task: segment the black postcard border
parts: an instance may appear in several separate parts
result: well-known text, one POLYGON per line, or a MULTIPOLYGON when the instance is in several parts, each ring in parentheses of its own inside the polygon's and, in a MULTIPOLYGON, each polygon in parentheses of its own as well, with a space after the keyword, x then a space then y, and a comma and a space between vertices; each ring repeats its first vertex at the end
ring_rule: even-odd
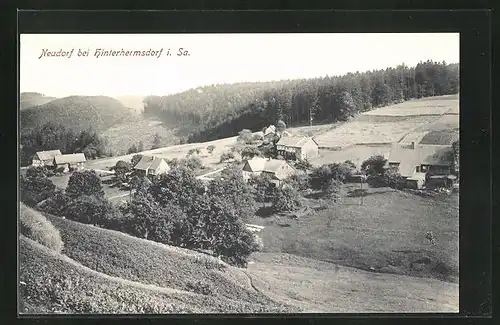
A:
MULTIPOLYGON (((464 321, 470 322, 478 316, 490 316, 492 304, 492 246, 491 225, 492 221, 491 106, 491 11, 486 10, 394 11, 224 11, 18 11, 18 33, 241 33, 368 32, 460 32, 460 106, 461 112, 460 123, 461 153, 460 234, 460 315, 468 317, 464 321)), ((235 315, 131 316, 108 316, 106 322, 115 319, 145 319, 151 321, 195 320, 200 323, 204 319, 218 321, 230 318, 258 319, 262 317, 271 318, 273 322, 283 319, 287 322, 294 320, 321 322, 331 318, 359 323, 385 321, 405 317, 407 321, 435 320, 452 318, 456 321, 457 314, 323 314, 270 315, 256 316, 235 315)), ((17 246, 17 224, 12 216, 18 209, 17 191, 12 190, 15 184, 17 188, 19 166, 10 159, 7 176, 12 176, 3 198, 12 212, 6 214, 8 220, 4 240, 8 238, 7 247, 17 246)), ((0 139, 7 140, 8 149, 17 152, 18 121, 17 96, 10 97, 4 109, 4 127, 0 139)), ((7 283, 11 297, 17 293, 17 258, 12 248, 5 252, 11 256, 9 265, 11 276, 7 283)), ((67 316, 38 317, 36 321, 45 321, 68 320, 67 316)), ((17 299, 12 298, 8 313, 17 312, 17 299)), ((18 53, 9 56, 11 66, 16 67, 18 63, 18 53)), ((92 321, 95 317, 81 317, 71 316, 71 321, 83 319, 92 321)), ((13 45, 18 48, 18 34, 16 34, 13 45)), ((16 71, 16 81, 11 83, 18 86, 18 75, 16 71)), ((28 321, 28 317, 23 316, 23 321, 28 321)))

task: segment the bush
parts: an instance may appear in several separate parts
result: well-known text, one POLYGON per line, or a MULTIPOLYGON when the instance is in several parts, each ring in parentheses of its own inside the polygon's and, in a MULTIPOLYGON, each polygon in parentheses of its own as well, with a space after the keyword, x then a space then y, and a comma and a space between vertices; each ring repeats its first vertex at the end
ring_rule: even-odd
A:
POLYGON ((250 159, 251 159, 254 157, 256 157, 261 156, 261 152, 257 147, 251 146, 245 146, 241 151, 241 156, 243 160, 250 159))
POLYGON ((21 204, 20 209, 20 233, 25 236, 59 253, 62 251, 64 245, 59 232, 42 214, 25 206, 26 205, 21 204))
POLYGON ((247 129, 244 129, 237 134, 239 134, 237 140, 238 143, 251 144, 253 141, 253 136, 252 131, 247 129))
POLYGON ((222 163, 230 160, 235 159, 235 156, 233 152, 226 152, 222 154, 220 158, 220 163, 222 163))
POLYGON ((384 168, 387 162, 387 160, 384 156, 380 155, 374 155, 362 162, 361 169, 367 176, 373 176, 380 175, 380 176, 384 174, 384 168))
POLYGON ((291 186, 281 186, 275 190, 273 200, 273 209, 277 212, 289 212, 297 210, 301 206, 301 202, 299 199, 299 194, 296 189, 291 186))
POLYGON ((190 156, 185 159, 182 162, 186 167, 194 171, 195 170, 201 169, 204 167, 200 158, 196 156, 190 156))
POLYGON ((383 178, 384 183, 388 186, 394 188, 398 188, 401 180, 401 176, 399 172, 398 168, 388 168, 388 169, 384 171, 383 178))
POLYGON ((78 197, 83 195, 90 196, 104 197, 104 192, 102 187, 101 180, 94 170, 83 170, 85 171, 77 172, 73 173, 69 179, 67 188, 65 192, 68 196, 73 198, 78 197))
POLYGON ((214 146, 216 145, 210 145, 206 148, 208 153, 211 154, 212 154, 216 147, 214 146))
POLYGON ((63 193, 58 192, 55 196, 49 198, 37 206, 39 210, 52 215, 59 216, 63 216, 70 201, 69 197, 63 193))
POLYGON ((56 191, 56 187, 51 180, 47 178, 44 169, 28 169, 26 177, 21 175, 20 182, 20 189, 21 201, 29 206, 34 207, 40 202, 49 198, 55 195, 56 191))
POLYGON ((115 208, 105 198, 97 197, 90 195, 83 195, 68 202, 67 206, 64 212, 65 218, 87 224, 100 225, 104 225, 108 223, 106 216, 111 213, 116 213, 115 208))

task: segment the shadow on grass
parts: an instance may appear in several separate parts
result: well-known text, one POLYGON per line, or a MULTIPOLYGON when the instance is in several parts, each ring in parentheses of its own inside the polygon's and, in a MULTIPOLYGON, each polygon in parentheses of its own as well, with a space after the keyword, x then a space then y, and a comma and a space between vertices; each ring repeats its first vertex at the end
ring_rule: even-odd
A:
POLYGON ((347 193, 347 197, 364 197, 372 195, 384 194, 386 193, 392 192, 396 191, 392 189, 377 191, 376 192, 365 190, 367 189, 354 189, 356 190, 352 190, 347 193))
POLYGON ((255 214, 256 214, 256 216, 264 218, 271 216, 274 212, 274 211, 272 206, 265 206, 258 208, 258 209, 255 214))

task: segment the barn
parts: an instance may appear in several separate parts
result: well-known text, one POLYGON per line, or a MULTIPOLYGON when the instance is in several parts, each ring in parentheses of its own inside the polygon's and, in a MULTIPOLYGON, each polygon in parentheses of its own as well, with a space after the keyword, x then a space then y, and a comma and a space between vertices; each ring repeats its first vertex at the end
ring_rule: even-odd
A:
POLYGON ((247 181, 253 175, 257 176, 262 174, 266 174, 270 176, 272 183, 278 186, 281 185, 282 181, 288 177, 296 173, 296 169, 286 161, 274 159, 266 158, 255 157, 246 162, 242 169, 243 174, 243 178, 247 181))
POLYGON ((82 153, 78 153, 74 154, 70 154, 60 155, 54 157, 54 166, 57 168, 64 168, 64 172, 67 172, 73 170, 81 170, 84 168, 84 164, 86 161, 85 155, 82 153))
POLYGON ((393 147, 388 158, 388 167, 394 167, 398 169, 407 186, 411 188, 422 188, 429 180, 440 179, 448 180, 452 178, 451 171, 451 167, 453 156, 452 147, 444 145, 416 145, 413 143, 408 146, 397 145, 393 147))
POLYGON ((37 167, 50 166, 51 168, 54 164, 54 157, 62 155, 60 150, 50 150, 46 151, 40 151, 35 154, 32 159, 32 166, 37 167))
POLYGON ((281 137, 277 143, 277 147, 276 147, 278 154, 287 160, 304 160, 316 157, 319 155, 319 147, 317 143, 313 138, 307 137, 298 137, 288 136, 286 137, 281 137))

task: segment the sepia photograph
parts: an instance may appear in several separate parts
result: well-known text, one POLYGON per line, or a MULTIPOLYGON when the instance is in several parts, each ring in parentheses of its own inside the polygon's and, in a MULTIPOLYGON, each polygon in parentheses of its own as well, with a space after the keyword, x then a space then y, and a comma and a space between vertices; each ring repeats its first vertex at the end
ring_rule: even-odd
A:
POLYGON ((21 315, 94 314, 431 313, 459 313, 459 118, 460 68, 459 33, 222 33, 218 34, 20 34, 19 57, 19 171, 18 311, 21 315))

